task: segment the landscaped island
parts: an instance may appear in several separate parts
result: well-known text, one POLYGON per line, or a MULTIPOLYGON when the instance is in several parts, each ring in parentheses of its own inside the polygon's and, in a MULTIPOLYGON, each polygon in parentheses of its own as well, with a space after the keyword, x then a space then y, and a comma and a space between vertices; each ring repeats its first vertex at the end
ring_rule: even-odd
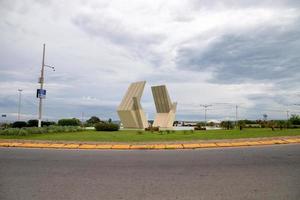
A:
POLYGON ((34 140, 39 140, 62 141, 83 141, 106 142, 139 142, 172 141, 180 141, 203 140, 226 139, 250 138, 267 137, 290 136, 300 136, 300 129, 289 129, 277 130, 273 131, 269 128, 248 128, 241 131, 237 129, 231 130, 220 130, 198 131, 187 130, 185 131, 160 131, 156 132, 132 130, 122 130, 114 132, 110 132, 90 130, 85 130, 77 132, 72 132, 64 133, 66 132, 52 133, 32 134, 24 136, 4 135, 0 135, 0 139, 11 139, 34 140))

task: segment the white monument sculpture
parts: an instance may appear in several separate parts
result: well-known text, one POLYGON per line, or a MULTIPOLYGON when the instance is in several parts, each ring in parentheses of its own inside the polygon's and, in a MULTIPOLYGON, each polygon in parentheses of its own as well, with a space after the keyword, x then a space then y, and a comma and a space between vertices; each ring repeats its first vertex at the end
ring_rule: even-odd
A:
POLYGON ((131 84, 128 89, 122 101, 117 110, 117 112, 122 123, 124 128, 130 128, 143 129, 148 127, 148 122, 140 103, 141 98, 146 82, 147 81, 142 81, 140 82, 136 82, 131 84))
POLYGON ((175 115, 176 111, 177 103, 172 103, 165 85, 161 85, 159 86, 153 86, 152 88, 152 92, 156 108, 157 113, 155 117, 153 125, 154 127, 167 128, 171 128, 173 127, 173 123, 175 119, 175 115))

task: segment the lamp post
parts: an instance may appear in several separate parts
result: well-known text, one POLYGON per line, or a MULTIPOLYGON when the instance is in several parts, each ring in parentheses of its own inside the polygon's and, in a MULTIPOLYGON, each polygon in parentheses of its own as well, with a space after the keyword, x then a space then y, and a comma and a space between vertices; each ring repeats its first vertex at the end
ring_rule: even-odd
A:
POLYGON ((207 124, 207 108, 213 105, 208 105, 206 104, 202 105, 202 104, 199 106, 204 107, 205 115, 205 127, 207 124))
POLYGON ((20 117, 21 107, 21 93, 23 90, 22 89, 18 89, 19 95, 18 109, 18 115, 17 120, 20 121, 20 117))
MULTIPOLYGON (((45 65, 45 44, 43 44, 43 56, 42 60, 41 75, 39 79, 40 86, 40 90, 38 91, 42 92, 43 91, 44 79, 44 68, 47 67, 52 68, 54 72, 55 70, 53 66, 45 65)), ((39 94, 38 93, 39 103, 38 122, 38 127, 41 127, 42 115, 42 100, 44 97, 43 95, 39 94)))

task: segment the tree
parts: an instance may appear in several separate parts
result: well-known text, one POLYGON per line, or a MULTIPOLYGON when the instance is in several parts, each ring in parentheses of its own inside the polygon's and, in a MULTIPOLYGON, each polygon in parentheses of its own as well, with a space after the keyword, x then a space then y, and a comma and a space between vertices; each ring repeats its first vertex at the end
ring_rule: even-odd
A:
POLYGON ((94 116, 91 117, 91 118, 86 121, 86 123, 90 126, 94 126, 95 124, 100 122, 101 121, 98 117, 94 116))
POLYGON ((234 125, 232 121, 222 121, 220 125, 221 127, 227 129, 227 130, 232 129, 233 129, 234 125))
POLYGON ((13 123, 12 126, 14 128, 22 128, 27 126, 27 123, 24 121, 17 121, 13 123))
POLYGON ((246 120, 239 120, 237 124, 237 125, 241 131, 246 125, 246 120))
POLYGON ((268 115, 267 114, 263 114, 264 121, 268 121, 267 120, 268 115))
POLYGON ((295 114, 292 114, 289 120, 289 122, 293 125, 300 125, 300 116, 295 114))

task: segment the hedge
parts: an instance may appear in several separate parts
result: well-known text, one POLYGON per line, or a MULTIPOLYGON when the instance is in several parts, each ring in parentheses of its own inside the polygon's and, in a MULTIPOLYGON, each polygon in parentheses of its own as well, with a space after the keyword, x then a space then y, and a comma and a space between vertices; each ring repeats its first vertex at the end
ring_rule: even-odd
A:
POLYGON ((76 132, 84 130, 80 127, 76 126, 56 126, 50 125, 52 126, 37 128, 39 127, 32 127, 14 128, 10 128, 2 130, 0 130, 0 135, 11 135, 22 136, 34 134, 38 134, 53 133, 57 133, 64 132, 62 133, 69 132, 76 132))
POLYGON ((81 123, 79 119, 73 118, 71 119, 61 119, 58 121, 58 125, 63 126, 80 126, 81 123))
POLYGON ((14 128, 18 128, 27 127, 27 123, 24 121, 17 121, 13 123, 12 126, 14 128))
POLYGON ((95 123, 95 127, 96 131, 118 131, 119 129, 119 125, 117 124, 105 122, 100 122, 96 124, 95 123))

